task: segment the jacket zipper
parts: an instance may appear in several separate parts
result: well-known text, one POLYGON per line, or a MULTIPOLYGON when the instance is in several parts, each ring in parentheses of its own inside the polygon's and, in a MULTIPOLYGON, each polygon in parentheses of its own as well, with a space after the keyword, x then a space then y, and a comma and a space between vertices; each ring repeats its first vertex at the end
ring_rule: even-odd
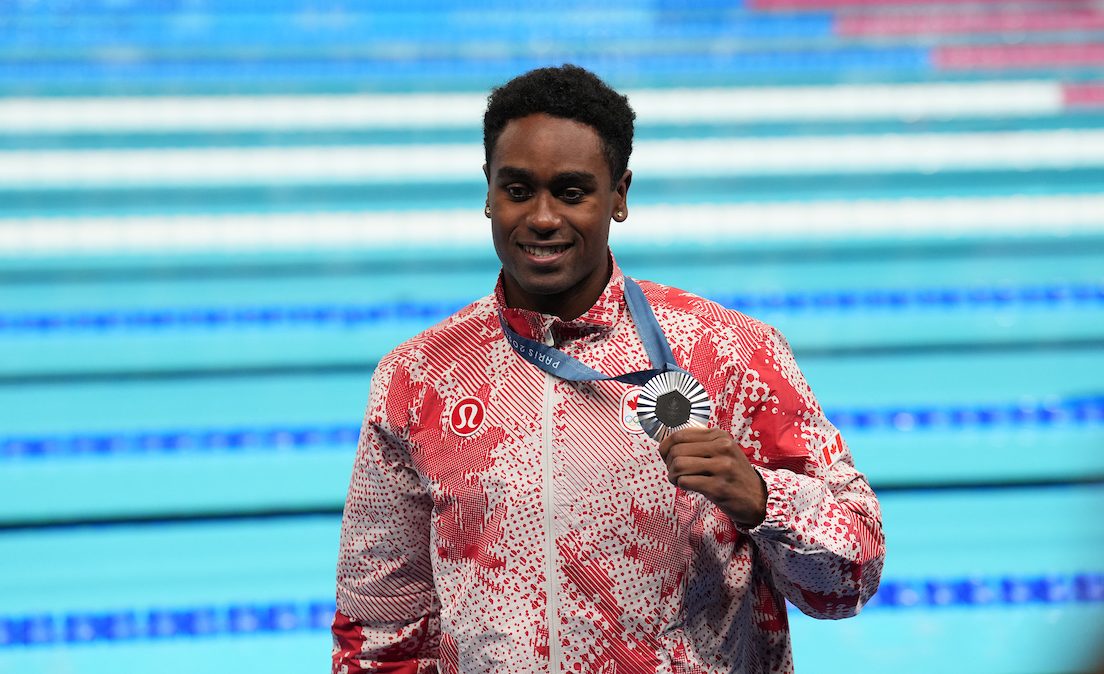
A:
MULTIPOLYGON (((555 379, 553 375, 545 373, 543 406, 542 445, 546 539, 547 617, 548 629, 550 673, 558 674, 560 670, 560 647, 558 633, 558 589, 556 562, 558 556, 555 544, 554 519, 554 502, 552 428, 552 407, 555 379)), ((550 346, 553 342, 553 337, 550 330, 545 336, 543 341, 550 346)))

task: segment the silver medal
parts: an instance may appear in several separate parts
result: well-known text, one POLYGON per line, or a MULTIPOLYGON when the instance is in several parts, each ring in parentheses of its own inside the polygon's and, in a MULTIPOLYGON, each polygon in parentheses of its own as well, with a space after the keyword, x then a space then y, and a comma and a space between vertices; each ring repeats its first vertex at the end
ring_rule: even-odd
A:
POLYGON ((711 411, 711 401, 703 385, 690 374, 680 371, 668 371, 656 375, 643 386, 639 395, 637 406, 638 419, 643 429, 655 440, 661 441, 675 431, 690 427, 706 427, 711 411))

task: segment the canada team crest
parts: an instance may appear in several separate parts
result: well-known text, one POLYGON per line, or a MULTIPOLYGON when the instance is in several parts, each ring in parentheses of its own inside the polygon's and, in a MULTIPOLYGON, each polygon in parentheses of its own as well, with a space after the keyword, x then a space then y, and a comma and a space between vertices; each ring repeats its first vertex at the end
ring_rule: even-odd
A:
POLYGON ((631 434, 643 434, 644 430, 639 421, 637 413, 637 404, 639 395, 641 391, 641 387, 632 387, 623 394, 620 401, 619 410, 619 422, 623 430, 631 434))

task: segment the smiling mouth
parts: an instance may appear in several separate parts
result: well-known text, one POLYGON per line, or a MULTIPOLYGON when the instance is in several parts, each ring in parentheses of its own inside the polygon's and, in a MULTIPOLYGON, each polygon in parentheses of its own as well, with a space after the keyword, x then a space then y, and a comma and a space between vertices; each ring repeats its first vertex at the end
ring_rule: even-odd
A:
POLYGON ((520 244, 519 245, 524 252, 534 257, 541 258, 552 257, 561 253, 570 248, 570 244, 556 245, 545 245, 539 246, 520 244))

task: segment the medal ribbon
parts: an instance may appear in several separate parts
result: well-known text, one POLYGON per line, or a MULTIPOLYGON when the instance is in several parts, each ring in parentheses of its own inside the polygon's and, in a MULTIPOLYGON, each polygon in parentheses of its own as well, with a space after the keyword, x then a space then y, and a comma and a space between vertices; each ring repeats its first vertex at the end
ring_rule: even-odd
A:
POLYGON ((522 358, 544 371, 560 378, 571 381, 590 381, 613 380, 632 385, 642 386, 659 373, 671 371, 685 371, 676 364, 669 344, 660 327, 648 302, 639 286, 630 278, 625 276, 625 297, 632 319, 652 365, 652 369, 612 376, 603 374, 561 351, 540 342, 521 336, 511 329, 500 313, 499 320, 508 343, 522 358))

